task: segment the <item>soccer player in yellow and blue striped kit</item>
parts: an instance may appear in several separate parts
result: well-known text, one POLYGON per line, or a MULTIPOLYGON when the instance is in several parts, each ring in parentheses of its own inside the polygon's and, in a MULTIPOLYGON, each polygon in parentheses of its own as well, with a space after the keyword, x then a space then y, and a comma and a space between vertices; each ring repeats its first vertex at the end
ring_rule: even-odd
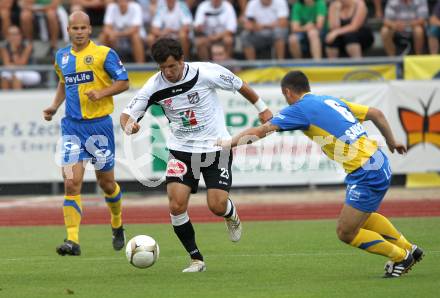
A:
POLYGON ((392 173, 386 156, 378 147, 375 141, 369 138, 361 123, 366 120, 371 120, 378 128, 384 137, 391 152, 397 151, 400 155, 406 152, 405 146, 395 141, 392 131, 386 119, 381 111, 374 108, 352 103, 332 96, 311 94, 307 77, 301 71, 291 71, 283 79, 281 83, 282 92, 289 105, 283 109, 272 119, 263 125, 245 130, 228 141, 222 139, 217 143, 223 147, 243 145, 256 140, 250 140, 251 135, 262 138, 274 131, 282 131, 301 130, 310 138, 319 144, 326 155, 341 164, 347 173, 345 181, 347 186, 345 203, 340 214, 337 229, 337 234, 340 240, 350 245, 364 250, 371 253, 382 255, 390 259, 385 266, 385 277, 398 277, 407 272, 415 262, 420 261, 423 256, 422 249, 411 243, 399 232, 387 218, 376 212, 385 194, 389 187, 392 173))
POLYGON ((79 228, 82 214, 81 197, 81 190, 86 163, 91 162, 94 166, 98 184, 105 194, 105 200, 111 213, 112 241, 114 250, 121 250, 125 244, 125 236, 121 216, 121 202, 122 192, 114 177, 114 160, 115 146, 112 120, 110 116, 114 109, 112 96, 127 90, 129 86, 127 72, 115 51, 107 47, 97 45, 89 39, 92 31, 89 16, 83 12, 73 12, 69 17, 68 33, 72 44, 56 52, 55 63, 55 69, 59 77, 59 81, 53 104, 42 112, 46 120, 50 121, 65 99, 65 116, 61 122, 62 138, 61 147, 62 170, 64 181, 65 194, 63 207, 64 219, 67 231, 67 239, 55 249, 59 255, 80 255, 79 234, 79 228))

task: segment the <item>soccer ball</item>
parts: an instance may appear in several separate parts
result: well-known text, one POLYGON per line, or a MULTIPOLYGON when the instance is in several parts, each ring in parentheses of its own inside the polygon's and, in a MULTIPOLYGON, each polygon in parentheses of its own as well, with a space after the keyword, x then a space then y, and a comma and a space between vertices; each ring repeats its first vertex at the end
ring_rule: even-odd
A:
POLYGON ((134 266, 142 269, 150 267, 156 262, 159 257, 159 246, 157 242, 152 237, 145 235, 139 235, 134 237, 127 243, 126 248, 126 256, 129 262, 134 266))

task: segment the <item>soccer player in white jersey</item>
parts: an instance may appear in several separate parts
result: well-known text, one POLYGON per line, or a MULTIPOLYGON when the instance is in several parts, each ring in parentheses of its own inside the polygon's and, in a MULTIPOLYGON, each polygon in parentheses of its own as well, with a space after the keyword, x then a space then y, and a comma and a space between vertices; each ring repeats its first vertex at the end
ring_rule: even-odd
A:
POLYGON ((171 134, 166 144, 170 152, 167 167, 166 179, 171 221, 176 234, 190 256, 192 262, 182 272, 199 272, 207 270, 202 255, 196 244, 195 233, 187 212, 190 193, 196 193, 201 173, 206 183, 208 208, 216 215, 224 217, 231 241, 236 242, 240 240, 242 228, 235 206, 229 196, 232 179, 231 167, 232 161, 232 151, 220 149, 214 145, 219 138, 229 137, 225 122, 223 110, 216 93, 216 89, 237 91, 256 107, 260 121, 264 123, 272 118, 272 113, 249 85, 231 72, 220 65, 204 62, 184 63, 181 44, 174 39, 164 38, 157 41, 152 48, 153 59, 159 64, 160 72, 152 76, 132 100, 121 115, 120 120, 123 130, 128 134, 137 133, 140 128, 139 121, 151 104, 160 104, 170 122, 171 134))

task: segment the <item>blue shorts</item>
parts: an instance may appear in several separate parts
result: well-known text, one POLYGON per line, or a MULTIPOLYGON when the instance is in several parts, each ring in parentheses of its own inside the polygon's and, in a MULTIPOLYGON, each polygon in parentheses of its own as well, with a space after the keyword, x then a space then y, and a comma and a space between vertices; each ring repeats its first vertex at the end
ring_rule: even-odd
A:
POLYGON ((61 122, 62 140, 61 155, 62 165, 66 165, 76 163, 80 161, 91 161, 96 170, 107 171, 113 169, 114 165, 115 146, 112 120, 110 116, 106 116, 101 118, 86 120, 78 120, 68 117, 64 117, 61 122))
POLYGON ((347 186, 345 203, 361 211, 369 213, 376 211, 384 197, 390 185, 392 175, 388 159, 384 153, 379 149, 362 167, 347 175, 345 181, 347 186))

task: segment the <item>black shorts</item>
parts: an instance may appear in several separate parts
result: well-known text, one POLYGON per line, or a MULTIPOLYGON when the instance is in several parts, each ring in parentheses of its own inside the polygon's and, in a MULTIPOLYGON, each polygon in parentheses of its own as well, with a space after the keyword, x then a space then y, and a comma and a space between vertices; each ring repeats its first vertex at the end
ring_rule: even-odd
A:
POLYGON ((233 158, 232 151, 228 150, 204 153, 193 153, 170 150, 166 173, 166 183, 175 182, 185 184, 191 188, 191 193, 196 193, 197 191, 201 173, 202 174, 206 184, 207 189, 221 189, 229 192, 232 182, 232 176, 231 167, 233 158))

